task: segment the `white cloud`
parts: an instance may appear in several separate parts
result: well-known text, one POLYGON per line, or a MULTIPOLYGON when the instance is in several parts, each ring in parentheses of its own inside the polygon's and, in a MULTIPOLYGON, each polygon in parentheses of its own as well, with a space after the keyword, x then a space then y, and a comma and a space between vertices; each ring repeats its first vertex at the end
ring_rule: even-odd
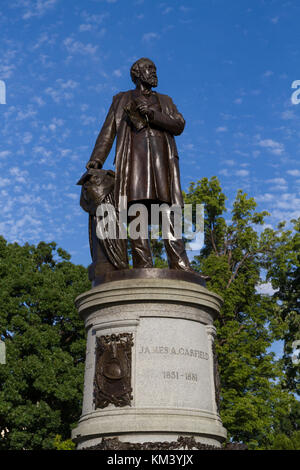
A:
POLYGON ((182 6, 179 7, 179 10, 185 13, 189 12, 191 9, 192 8, 188 7, 182 5, 182 6))
POLYGON ((268 71, 264 72, 263 77, 269 77, 273 75, 274 73, 274 72, 270 70, 266 70, 268 71))
POLYGON ((21 121, 27 119, 36 115, 37 113, 37 112, 33 110, 31 106, 30 106, 27 111, 19 111, 17 114, 16 119, 17 121, 21 121))
POLYGON ((267 148, 270 152, 276 155, 281 155, 283 152, 284 154, 284 146, 283 144, 278 142, 271 139, 264 139, 258 141, 258 145, 261 147, 267 148))
POLYGON ((113 75, 117 77, 121 77, 122 75, 122 73, 120 69, 117 69, 113 71, 113 75))
POLYGON ((79 83, 74 81, 75 80, 68 79, 70 80, 65 81, 62 79, 57 79, 56 82, 60 85, 62 89, 73 89, 78 87, 79 83))
POLYGON ((26 183, 26 181, 25 177, 28 176, 28 172, 19 168, 20 167, 12 167, 9 171, 10 175, 13 176, 14 181, 19 183, 21 184, 26 183))
POLYGON ((79 84, 80 83, 73 81, 75 80, 68 80, 64 81, 63 79, 57 79, 55 83, 57 84, 57 87, 49 87, 45 89, 45 93, 50 96, 56 103, 60 103, 61 100, 66 99, 64 100, 69 100, 73 98, 73 93, 67 90, 73 90, 77 88, 79 84))
POLYGON ((95 116, 91 116, 84 114, 83 113, 80 117, 81 123, 82 125, 87 126, 91 125, 92 124, 96 121, 96 117, 95 116))
POLYGON ((287 183, 285 179, 283 178, 275 178, 267 180, 270 184, 271 183, 278 185, 286 185, 287 183))
POLYGON ((227 120, 232 120, 237 118, 238 117, 229 113, 226 113, 220 112, 220 117, 221 115, 222 119, 227 120))
POLYGON ((275 178, 267 180, 266 182, 271 184, 272 185, 272 189, 270 190, 277 191, 286 191, 287 189, 287 183, 285 179, 283 178, 277 177, 279 178, 275 178))
POLYGON ((273 24, 277 24, 279 20, 279 17, 277 16, 270 19, 270 20, 273 24))
POLYGON ((270 193, 264 193, 266 194, 257 195, 255 199, 258 201, 266 203, 274 201, 275 197, 275 195, 270 193))
POLYGON ((44 184, 42 185, 42 189, 48 191, 56 191, 57 187, 56 189, 56 186, 51 183, 46 184, 48 185, 44 184))
POLYGON ((54 35, 50 37, 48 34, 49 33, 43 32, 37 40, 32 48, 34 50, 38 49, 39 48, 46 43, 47 45, 51 44, 55 44, 56 40, 56 36, 54 36, 54 35))
POLYGON ((29 132, 25 132, 24 136, 23 137, 23 143, 26 144, 30 143, 33 137, 31 133, 29 132))
POLYGON ((296 176, 296 177, 300 176, 300 170, 296 169, 292 169, 294 170, 287 170, 286 173, 292 176, 296 176))
POLYGON ((59 103, 61 99, 60 95, 58 91, 51 87, 47 87, 49 88, 46 88, 45 93, 51 97, 55 103, 59 103))
POLYGON ((81 24, 79 27, 79 31, 81 32, 90 31, 93 29, 93 25, 91 24, 81 24))
POLYGON ((44 174, 48 180, 50 178, 54 180, 56 179, 56 173, 55 173, 51 171, 45 171, 44 174))
POLYGON ((68 155, 72 152, 71 149, 60 149, 60 153, 62 157, 66 157, 68 155))
POLYGON ((256 286, 256 289, 257 293, 267 295, 271 295, 271 296, 277 291, 272 288, 271 282, 266 282, 268 283, 259 284, 261 285, 256 286))
POLYGON ((272 213, 272 217, 276 220, 279 221, 285 221, 289 222, 290 220, 299 218, 300 216, 300 209, 296 210, 287 210, 289 209, 283 210, 279 210, 273 209, 272 213))
POLYGON ((46 103, 45 102, 42 98, 38 96, 34 96, 32 99, 32 101, 36 103, 40 106, 42 106, 46 103))
POLYGON ((79 199, 79 195, 77 194, 72 193, 68 193, 66 196, 73 200, 77 200, 79 199))
POLYGON ((0 78, 6 80, 4 79, 9 79, 12 75, 15 68, 15 65, 11 64, 8 65, 0 64, 0 78))
POLYGON ((0 188, 7 186, 8 186, 12 183, 11 182, 10 180, 6 178, 1 178, 0 176, 0 188))
POLYGON ((236 150, 233 152, 239 155, 244 157, 248 157, 249 156, 248 153, 238 150, 236 150))
POLYGON ((34 154, 38 155, 42 155, 42 156, 47 158, 51 156, 52 155, 52 151, 48 150, 42 146, 35 146, 33 149, 34 154))
POLYGON ((3 151, 1 151, 0 154, 0 159, 4 159, 10 155, 11 155, 12 152, 7 150, 3 151))
POLYGON ((300 197, 292 193, 285 193, 287 192, 280 193, 280 188, 276 188, 277 192, 260 194, 255 197, 256 201, 259 202, 266 207, 263 207, 269 211, 271 215, 269 220, 273 227, 277 225, 279 221, 284 221, 288 222, 292 219, 297 219, 300 215, 300 197))
POLYGON ((86 44, 85 44, 80 41, 76 41, 71 37, 67 37, 63 42, 64 45, 69 53, 70 54, 95 55, 97 51, 98 47, 97 45, 94 45, 90 43, 86 44))
POLYGON ((227 132, 228 130, 229 129, 225 126, 218 126, 220 127, 216 128, 216 132, 220 133, 221 132, 227 132))
POLYGON ((23 227, 23 226, 28 224, 30 226, 35 225, 33 226, 38 226, 42 225, 42 223, 40 219, 36 219, 31 216, 27 214, 22 218, 17 220, 16 223, 15 228, 17 229, 23 227))
POLYGON ((88 12, 84 10, 85 11, 82 11, 81 15, 84 19, 86 24, 92 24, 90 23, 97 24, 101 24, 104 20, 105 18, 109 17, 109 13, 106 12, 98 15, 96 14, 91 14, 88 12))
MULTIPOLYGON (((79 32, 94 31, 96 31, 98 26, 98 23, 93 23, 95 24, 89 23, 84 23, 79 26, 79 32)), ((98 30, 98 37, 100 36, 104 36, 106 32, 106 28, 101 28, 99 32, 98 30)))
POLYGON ((163 16, 164 15, 169 13, 174 10, 173 9, 172 7, 166 7, 162 12, 163 16))
POLYGON ((59 103, 61 99, 60 93, 55 89, 51 87, 49 87, 45 89, 45 93, 49 95, 56 103, 59 103))
POLYGON ((150 33, 145 33, 142 38, 143 43, 144 42, 146 42, 148 43, 152 41, 152 40, 159 39, 160 35, 158 33, 152 32, 148 32, 150 33))
POLYGON ((300 217, 300 197, 292 193, 285 193, 277 195, 274 199, 272 215, 275 219, 280 220, 284 220, 288 221, 292 219, 292 218, 296 218, 300 217))
POLYGON ((61 119, 55 118, 53 118, 48 126, 45 126, 45 125, 42 127, 43 131, 47 131, 48 129, 52 132, 55 132, 58 127, 62 127, 65 121, 61 119))
POLYGON ((40 17, 44 15, 50 9, 54 7, 57 2, 57 0, 35 0, 37 1, 26 2, 26 6, 29 6, 29 9, 23 14, 22 18, 25 20, 29 19, 33 17, 40 17))
POLYGON ((281 118, 284 120, 292 120, 296 119, 296 116, 293 110, 287 110, 281 113, 281 118))
POLYGON ((191 143, 186 143, 182 144, 182 147, 183 151, 191 151, 195 149, 195 145, 194 144, 190 142, 191 143))
POLYGON ((237 170, 235 173, 236 176, 243 177, 247 177, 249 175, 249 171, 247 170, 237 170))

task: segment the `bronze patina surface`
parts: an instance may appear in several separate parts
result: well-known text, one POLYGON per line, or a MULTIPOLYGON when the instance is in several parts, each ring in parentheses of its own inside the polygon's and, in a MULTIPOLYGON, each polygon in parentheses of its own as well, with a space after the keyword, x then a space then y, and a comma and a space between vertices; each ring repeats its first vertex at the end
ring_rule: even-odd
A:
MULTIPOLYGON (((114 96, 110 109, 97 139, 89 161, 86 166, 87 171, 80 179, 78 184, 82 185, 81 206, 90 214, 89 225, 90 243, 93 262, 89 270, 90 279, 95 283, 104 282, 115 271, 122 270, 119 276, 126 274, 131 275, 129 271, 124 271, 128 267, 127 252, 127 243, 123 240, 98 240, 96 234, 97 219, 94 211, 98 203, 112 203, 118 213, 121 197, 127 197, 127 209, 134 203, 142 203, 148 207, 152 204, 162 204, 183 206, 183 199, 181 190, 178 153, 174 137, 182 133, 185 126, 185 120, 169 96, 153 91, 158 83, 155 64, 149 59, 143 58, 135 62, 130 69, 131 78, 137 88, 125 92, 121 92, 114 96), (114 140, 116 140, 115 165, 115 173, 101 169, 111 150, 114 140)), ((174 217, 172 214, 169 218, 169 235, 163 239, 170 269, 193 273, 185 249, 183 239, 172 237, 174 233, 174 217)), ((153 264, 149 238, 140 236, 136 239, 130 238, 133 269, 144 269, 153 268, 153 264)), ((151 274, 156 277, 162 275, 156 270, 151 274)))
POLYGON ((94 396, 95 408, 104 408, 113 403, 116 407, 130 406, 132 398, 131 375, 131 351, 133 344, 133 337, 132 333, 121 333, 97 337, 96 346, 96 365, 94 385, 94 396))
POLYGON ((139 279, 166 279, 182 281, 192 282, 205 287, 208 277, 200 274, 194 271, 183 271, 171 269, 145 268, 141 269, 125 269, 114 271, 108 272, 100 276, 95 278, 93 282, 93 287, 106 282, 126 280, 130 279, 134 280, 139 279))

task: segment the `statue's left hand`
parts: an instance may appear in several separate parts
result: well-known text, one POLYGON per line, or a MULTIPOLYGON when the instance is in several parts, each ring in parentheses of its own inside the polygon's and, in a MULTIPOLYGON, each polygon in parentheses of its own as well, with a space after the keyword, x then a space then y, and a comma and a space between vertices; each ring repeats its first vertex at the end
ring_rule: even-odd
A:
POLYGON ((102 164, 99 162, 95 160, 91 160, 86 164, 86 168, 89 169, 100 169, 102 168, 102 164))

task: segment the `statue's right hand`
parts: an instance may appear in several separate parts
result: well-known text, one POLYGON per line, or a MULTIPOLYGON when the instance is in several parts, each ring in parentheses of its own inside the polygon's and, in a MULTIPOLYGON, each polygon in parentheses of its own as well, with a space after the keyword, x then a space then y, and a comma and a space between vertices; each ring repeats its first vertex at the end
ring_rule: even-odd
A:
POLYGON ((86 164, 86 168, 89 169, 100 169, 102 168, 102 164, 99 162, 95 160, 91 160, 86 164))

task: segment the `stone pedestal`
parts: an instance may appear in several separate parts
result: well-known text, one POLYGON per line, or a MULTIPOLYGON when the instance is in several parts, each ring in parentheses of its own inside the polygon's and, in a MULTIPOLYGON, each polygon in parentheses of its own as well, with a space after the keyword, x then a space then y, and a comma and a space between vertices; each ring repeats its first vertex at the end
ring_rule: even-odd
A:
POLYGON ((222 302, 221 298, 195 282, 186 281, 183 272, 181 279, 156 278, 152 269, 152 278, 145 278, 114 280, 101 284, 76 298, 77 309, 84 320, 87 333, 87 342, 84 393, 82 415, 72 437, 79 449, 99 445, 103 439, 115 438, 115 449, 120 441, 126 449, 126 443, 136 444, 137 448, 149 448, 143 443, 162 443, 167 448, 169 443, 179 440, 190 439, 194 442, 219 447, 226 437, 226 431, 222 425, 218 411, 218 382, 216 362, 214 358, 213 345, 215 330, 213 322, 218 314, 222 302))

